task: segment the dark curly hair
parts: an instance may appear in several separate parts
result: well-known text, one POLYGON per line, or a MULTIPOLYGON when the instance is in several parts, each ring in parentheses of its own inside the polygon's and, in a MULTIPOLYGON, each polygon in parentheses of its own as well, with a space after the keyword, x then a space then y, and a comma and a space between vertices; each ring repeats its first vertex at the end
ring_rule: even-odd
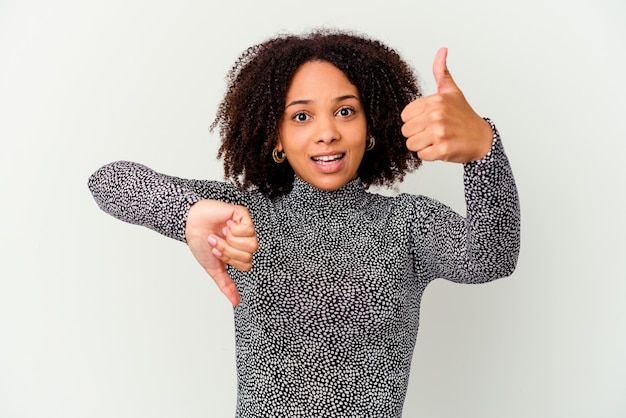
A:
POLYGON ((325 29, 320 29, 304 35, 281 35, 249 48, 241 55, 227 75, 228 88, 210 130, 218 126, 222 142, 217 158, 224 158, 225 176, 242 189, 257 189, 273 198, 291 191, 294 173, 289 164, 277 164, 272 159, 272 151, 278 137, 278 126, 284 111, 286 94, 294 74, 301 65, 314 60, 326 61, 339 68, 358 89, 364 107, 369 133, 376 138, 375 150, 366 152, 357 173, 364 185, 390 185, 403 179, 406 172, 416 169, 422 162, 415 153, 408 150, 401 132, 401 112, 406 105, 421 95, 414 72, 396 51, 378 41, 348 32, 325 29))

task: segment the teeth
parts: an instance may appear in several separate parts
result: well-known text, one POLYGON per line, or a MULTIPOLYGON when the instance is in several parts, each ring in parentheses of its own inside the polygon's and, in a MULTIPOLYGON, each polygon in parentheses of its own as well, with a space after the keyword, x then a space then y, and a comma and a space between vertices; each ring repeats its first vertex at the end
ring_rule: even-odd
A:
POLYGON ((341 159, 343 156, 343 154, 338 154, 334 155, 330 155, 313 157, 312 159, 315 161, 322 162, 329 162, 341 159))

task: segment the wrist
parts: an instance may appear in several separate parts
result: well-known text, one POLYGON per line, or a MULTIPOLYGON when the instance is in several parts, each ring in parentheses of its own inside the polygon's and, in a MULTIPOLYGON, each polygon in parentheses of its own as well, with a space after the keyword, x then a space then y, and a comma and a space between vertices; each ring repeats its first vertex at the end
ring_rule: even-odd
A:
POLYGON ((492 147, 495 140, 495 132, 492 124, 490 120, 486 118, 481 118, 480 139, 479 146, 477 146, 476 155, 472 161, 479 161, 485 158, 489 153, 492 147))

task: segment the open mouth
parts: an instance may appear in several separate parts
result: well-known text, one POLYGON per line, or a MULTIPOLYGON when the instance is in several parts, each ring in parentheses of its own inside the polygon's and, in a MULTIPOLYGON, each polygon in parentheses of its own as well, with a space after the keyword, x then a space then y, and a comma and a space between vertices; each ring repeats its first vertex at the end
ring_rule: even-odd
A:
POLYGON ((317 156, 311 157, 312 160, 317 163, 322 165, 327 164, 331 164, 341 160, 345 155, 345 153, 340 153, 332 155, 317 156))

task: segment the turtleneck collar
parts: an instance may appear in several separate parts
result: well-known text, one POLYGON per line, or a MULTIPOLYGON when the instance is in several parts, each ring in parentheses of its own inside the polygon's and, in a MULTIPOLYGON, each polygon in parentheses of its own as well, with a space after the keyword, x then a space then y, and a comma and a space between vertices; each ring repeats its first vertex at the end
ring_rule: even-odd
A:
POLYGON ((325 191, 317 188, 297 177, 294 177, 293 188, 284 198, 285 203, 299 207, 305 210, 323 211, 328 210, 338 211, 357 208, 361 206, 365 202, 367 194, 365 188, 360 179, 356 179, 351 181, 339 189, 334 191, 325 191))

